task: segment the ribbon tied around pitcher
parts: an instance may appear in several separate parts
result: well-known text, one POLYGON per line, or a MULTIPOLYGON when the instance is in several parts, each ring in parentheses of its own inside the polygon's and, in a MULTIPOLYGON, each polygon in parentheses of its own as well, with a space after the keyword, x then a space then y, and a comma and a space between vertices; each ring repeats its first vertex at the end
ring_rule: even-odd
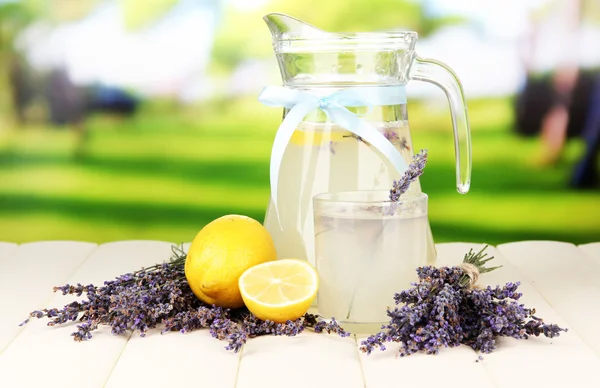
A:
POLYGON ((307 114, 316 109, 322 110, 332 122, 366 141, 383 155, 401 175, 407 170, 408 166, 401 154, 383 134, 363 120, 356 114, 347 109, 347 107, 394 105, 406 103, 406 94, 403 86, 356 87, 344 89, 327 96, 319 96, 300 90, 277 86, 266 86, 259 96, 259 101, 265 105, 272 107, 282 107, 289 110, 276 133, 272 149, 270 163, 270 176, 271 196, 275 210, 277 210, 278 186, 279 171, 285 150, 295 130, 307 114))

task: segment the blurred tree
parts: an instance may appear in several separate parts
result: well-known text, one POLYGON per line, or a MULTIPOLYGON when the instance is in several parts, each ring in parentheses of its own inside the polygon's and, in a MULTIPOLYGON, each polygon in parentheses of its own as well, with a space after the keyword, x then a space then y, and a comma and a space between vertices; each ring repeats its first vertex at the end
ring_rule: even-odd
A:
POLYGON ((180 1, 178 0, 119 0, 120 3, 123 10, 125 26, 129 30, 133 30, 142 28, 156 21, 175 5, 180 1))
POLYGON ((586 22, 598 26, 600 25, 600 1, 596 0, 582 0, 582 19, 586 22))
POLYGON ((270 4, 270 9, 291 15, 323 29, 331 31, 364 31, 400 29, 419 30, 423 14, 421 3, 413 0, 349 0, 337 1, 305 0, 301 2, 284 0, 273 0, 270 4))
MULTIPOLYGON (((98 4, 103 0, 17 0, 12 3, 26 11, 30 17, 29 21, 39 19, 57 23, 79 20, 85 16, 98 4)), ((18 18, 17 12, 10 17, 18 18)))
MULTIPOLYGON (((33 105, 36 109, 35 118, 41 117, 38 109, 47 110, 39 104, 41 90, 45 88, 46 74, 38 73, 32 70, 27 60, 23 57, 23 53, 13 45, 15 40, 24 29, 33 23, 39 23, 49 26, 81 20, 102 0, 17 0, 8 2, 0 3, 0 69, 7 69, 0 74, 0 112, 13 111, 17 123, 23 124, 31 118, 28 112, 33 105)), ((47 90, 54 92, 52 87, 47 90)))
POLYGON ((210 68, 209 71, 213 74, 228 74, 241 62, 246 58, 257 57, 265 57, 271 54, 270 35, 262 19, 262 15, 265 13, 263 9, 257 9, 249 11, 241 11, 233 7, 229 6, 225 8, 223 20, 215 33, 215 39, 212 51, 210 68))
POLYGON ((21 99, 21 96, 15 95, 13 91, 12 85, 15 80, 18 82, 21 75, 18 71, 20 67, 20 59, 17 55, 13 46, 13 42, 18 33, 34 19, 35 15, 34 10, 28 5, 20 1, 13 1, 15 2, 0 3, 0 69, 6 70, 0 72, 0 114, 10 110, 18 103, 13 100, 21 99))
POLYGON ((17 33, 23 28, 32 20, 33 20, 34 14, 33 10, 28 6, 22 2, 14 1, 16 2, 0 3, 0 50, 3 51, 12 47, 12 43, 17 33))
POLYGON ((86 16, 97 4, 101 3, 101 0, 48 0, 41 2, 38 0, 26 0, 35 3, 39 7, 46 7, 44 11, 46 12, 51 20, 56 23, 61 23, 80 20, 86 16))

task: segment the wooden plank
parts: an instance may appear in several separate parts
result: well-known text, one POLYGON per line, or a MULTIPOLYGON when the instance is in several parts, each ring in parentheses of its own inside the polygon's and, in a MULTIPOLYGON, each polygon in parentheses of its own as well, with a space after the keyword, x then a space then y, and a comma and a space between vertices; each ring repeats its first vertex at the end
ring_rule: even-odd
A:
POLYGON ((419 353, 406 357, 398 357, 397 353, 400 346, 391 343, 383 352, 377 351, 369 355, 361 353, 361 359, 365 380, 365 388, 412 387, 469 387, 473 386, 480 387, 496 387, 482 364, 477 362, 477 355, 473 350, 465 346, 445 350, 434 356, 419 353))
POLYGON ((595 242, 597 243, 592 243, 580 245, 577 247, 582 250, 599 264, 600 264, 600 242, 595 242))
POLYGON ((360 388, 364 387, 360 363, 355 340, 349 337, 343 338, 336 335, 318 334, 311 332, 307 332, 295 337, 286 337, 264 336, 251 339, 243 347, 237 382, 237 388, 282 388, 331 387, 360 388))
MULTIPOLYGON (((95 333, 92 340, 81 343, 74 342, 69 334, 75 330, 75 323, 68 324, 53 328, 46 326, 45 320, 33 320, 0 356, 0 387, 35 386, 45 386, 52 385, 64 387, 99 387, 104 385, 126 344, 128 337, 111 335, 109 330, 104 328, 95 333)), ((120 274, 136 270, 143 266, 147 266, 169 259, 171 252, 171 244, 165 242, 143 241, 125 241, 100 245, 67 281, 68 283, 99 284, 120 274)), ((73 298, 56 294, 46 305, 50 307, 58 307, 70 302, 73 298)))
POLYGON ((523 275, 528 277, 539 292, 552 307, 581 337, 600 357, 600 335, 598 335, 598 324, 600 317, 599 301, 600 297, 600 265, 574 245, 566 243, 538 241, 503 244, 498 247, 500 251, 523 275))
MULTIPOLYGON (((137 386, 167 386, 185 383, 206 386, 234 386, 238 366, 237 386, 246 387, 314 386, 385 387, 413 382, 415 386, 469 386, 469 381, 478 387, 557 386, 599 387, 600 381, 593 373, 600 367, 600 359, 584 341, 591 342, 581 333, 599 321, 599 317, 589 315, 597 299, 579 299, 582 295, 599 290, 595 260, 584 248, 573 256, 572 245, 547 247, 531 246, 527 243, 510 251, 512 260, 507 259, 502 251, 489 250, 497 256, 496 263, 504 265, 502 269, 482 276, 481 283, 498 284, 521 279, 522 302, 537 309, 538 315, 550 322, 569 327, 570 331, 556 339, 535 338, 525 341, 501 339, 495 352, 484 356, 484 361, 476 362, 477 354, 467 347, 443 350, 439 356, 414 355, 406 358, 396 358, 393 345, 385 352, 377 352, 369 356, 359 355, 354 340, 330 335, 320 335, 308 332, 294 338, 266 336, 249 340, 241 355, 225 351, 223 343, 212 339, 206 330, 184 335, 173 333, 163 336, 154 333, 145 338, 114 337, 102 329, 91 342, 73 343, 69 335, 75 327, 49 328, 41 321, 32 321, 0 356, 0 387, 33 385, 86 387, 100 386, 119 387, 127 384, 137 386), (559 288, 557 295, 579 298, 563 300, 552 293, 551 287, 559 288), (591 263, 592 275, 580 271, 591 263), (587 316, 590 323, 583 322, 578 314, 587 316), (528 267, 531 256, 537 263, 528 267), (556 255, 548 254, 547 249, 555 251, 556 255)), ((67 281, 50 283, 48 297, 54 284, 100 282, 116 275, 167 259, 170 255, 170 244, 155 242, 122 242, 100 246, 67 281)), ((468 249, 479 244, 438 244, 439 266, 459 263, 468 249)), ((3 288, 4 263, 0 255, 0 295, 19 295, 8 284, 3 288)), ((22 274, 32 270, 30 265, 22 265, 12 272, 16 285, 24 279, 22 274)), ((54 307, 63 305, 73 299, 56 295, 45 305, 54 307)), ((57 270, 61 265, 50 265, 45 271, 35 271, 35 278, 44 281, 48 271, 57 270)), ((31 259, 46 260, 53 255, 41 250, 31 259)), ((24 306, 26 312, 39 306, 24 306)), ((27 305, 19 296, 17 304, 27 305)))
MULTIPOLYGON (((201 380, 202 386, 213 387, 234 387, 241 353, 235 353, 224 349, 227 343, 214 339, 207 330, 201 330, 185 334, 175 332, 162 335, 157 330, 150 332, 144 339, 136 335, 131 337, 126 346, 106 385, 108 387, 136 386, 151 387, 163 387, 189 384, 189 382, 201 380), (139 373, 140 359, 144 359, 144 369, 152 373, 139 373)), ((183 245, 184 252, 189 248, 189 243, 183 245)))
POLYGON ((0 354, 23 328, 18 325, 28 317, 29 312, 38 308, 52 297, 52 287, 56 285, 62 285, 90 254, 95 248, 97 244, 78 242, 55 242, 40 242, 23 244, 19 246, 6 244, 0 245, 0 309, 2 317, 0 321, 0 354))
MULTIPOLYGON (((496 352, 484 356, 483 362, 475 363, 477 356, 473 351, 465 347, 443 350, 435 357, 420 354, 400 359, 394 357, 398 348, 390 345, 385 352, 378 352, 362 358, 367 387, 386 387, 401 375, 403 383, 412 383, 421 386, 465 386, 465 375, 479 386, 497 386, 504 387, 545 385, 557 386, 596 386, 598 379, 592 372, 600 366, 598 359, 575 332, 571 332, 553 340, 536 338, 524 342, 511 339, 500 339, 496 352), (532 368, 532 360, 543 359, 544 373, 533 373, 532 368), (437 373, 431 374, 432 369, 437 373)), ((535 305, 540 315, 561 325, 566 325, 530 284, 526 283, 520 286, 525 295, 522 299, 528 305, 535 305)), ((471 246, 481 247, 475 244, 439 244, 438 249, 438 266, 458 264, 471 246)), ((492 249, 488 248, 490 252, 497 256, 496 263, 504 265, 504 268, 483 276, 482 281, 497 284, 519 280, 519 274, 513 266, 492 249)))
POLYGON ((0 261, 4 259, 8 259, 11 255, 17 248, 17 244, 5 242, 0 242, 0 261))
MULTIPOLYGON (((470 386, 469 380, 475 382, 477 387, 495 387, 494 383, 482 363, 478 362, 478 354, 469 347, 463 346, 451 349, 442 349, 438 355, 434 356, 419 353, 406 357, 398 357, 399 344, 390 343, 383 352, 376 350, 371 355, 361 354, 361 359, 367 388, 381 388, 393 386, 438 387, 470 386)), ((446 245, 438 245, 438 265, 452 265, 460 263, 462 257, 446 253, 446 245)), ((365 337, 360 337, 358 343, 362 341, 365 337)))
MULTIPOLYGON (((596 372, 600 367, 600 360, 586 344, 580 335, 545 299, 541 292, 536 288, 539 284, 518 268, 504 256, 502 251, 489 247, 487 252, 496 258, 489 264, 504 266, 499 269, 483 275, 479 283, 483 286, 503 285, 508 282, 521 281, 520 291, 523 295, 520 300, 525 306, 536 309, 536 314, 548 322, 555 323, 562 327, 567 327, 570 331, 557 338, 551 339, 544 337, 532 337, 527 340, 518 340, 510 338, 500 338, 497 342, 497 348, 492 354, 483 354, 482 364, 487 369, 495 384, 499 387, 532 386, 558 386, 596 387, 600 386, 600 380, 596 372)), ((461 261, 465 253, 471 248, 480 249, 484 245, 455 243, 451 244, 439 244, 440 265, 452 265, 461 261)), ((529 251, 526 245, 520 245, 525 252, 529 251)), ((522 261, 530 260, 528 256, 523 256, 522 261)), ((564 275, 569 276, 567 271, 564 275)))
POLYGON ((134 335, 130 339, 106 384, 107 388, 128 387, 171 387, 187 385, 218 388, 223 387, 229 388, 234 387, 239 362, 240 354, 225 350, 226 342, 213 339, 207 329, 184 334, 174 332, 162 335, 157 331, 153 331, 144 338, 134 335))

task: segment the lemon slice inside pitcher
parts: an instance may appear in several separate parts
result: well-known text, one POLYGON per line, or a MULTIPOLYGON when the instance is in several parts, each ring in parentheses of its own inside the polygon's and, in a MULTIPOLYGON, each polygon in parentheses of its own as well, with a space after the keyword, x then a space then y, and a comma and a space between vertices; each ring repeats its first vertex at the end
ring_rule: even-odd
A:
POLYGON ((302 146, 307 145, 320 146, 327 145, 331 142, 336 143, 351 137, 351 133, 343 129, 335 130, 326 130, 323 128, 317 128, 325 125, 321 124, 313 124, 310 126, 306 124, 295 130, 290 140, 290 143, 302 146))
POLYGON ((318 276, 315 269, 306 261, 294 259, 283 259, 257 265, 250 268, 241 275, 238 282, 242 297, 246 306, 257 318, 281 323, 290 320, 294 320, 305 314, 316 296, 318 288, 318 276))

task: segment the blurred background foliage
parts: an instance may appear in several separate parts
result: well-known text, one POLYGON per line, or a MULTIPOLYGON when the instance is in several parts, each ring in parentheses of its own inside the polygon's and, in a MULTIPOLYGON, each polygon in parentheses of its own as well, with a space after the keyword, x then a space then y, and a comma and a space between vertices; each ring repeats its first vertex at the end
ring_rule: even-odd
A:
MULTIPOLYGON (((447 62, 459 73, 467 93, 473 141, 473 175, 471 192, 463 196, 455 191, 451 122, 444 94, 435 88, 409 86, 409 114, 414 148, 429 148, 430 160, 421 184, 430 197, 430 219, 435 241, 475 241, 495 244, 525 239, 547 239, 583 243, 600 240, 600 196, 597 188, 583 190, 569 186, 573 168, 581 158, 586 144, 577 136, 570 136, 556 162, 543 164, 545 149, 535 127, 527 137, 516 130, 515 103, 527 73, 515 48, 513 60, 502 53, 517 40, 486 35, 485 22, 468 8, 447 9, 452 2, 405 0, 265 0, 261 1, 173 0, 0 0, 0 241, 20 242, 61 239, 101 242, 125 239, 151 239, 178 242, 191 240, 201 227, 220 215, 242 213, 262 221, 269 198, 268 171, 271 146, 282 112, 262 106, 256 99, 261 87, 280 82, 269 35, 261 16, 272 11, 287 13, 329 31, 416 30, 419 34, 425 54, 447 62), (480 55, 477 47, 487 47, 498 55, 488 57, 479 71, 469 67, 480 55), (445 38, 468 32, 473 38, 453 41, 451 56, 445 38), (68 105, 66 112, 54 100, 85 99, 85 104, 68 105), (506 84, 515 85, 510 91, 497 91, 506 84), (71 78, 60 76, 65 65, 71 78)), ((511 30, 510 10, 498 15, 499 6, 485 0, 480 7, 491 7, 488 14, 506 23, 506 30, 511 30)), ((526 12, 540 16, 552 1, 538 0, 526 12)), ((588 19, 600 25, 600 9, 589 0, 588 19)))

